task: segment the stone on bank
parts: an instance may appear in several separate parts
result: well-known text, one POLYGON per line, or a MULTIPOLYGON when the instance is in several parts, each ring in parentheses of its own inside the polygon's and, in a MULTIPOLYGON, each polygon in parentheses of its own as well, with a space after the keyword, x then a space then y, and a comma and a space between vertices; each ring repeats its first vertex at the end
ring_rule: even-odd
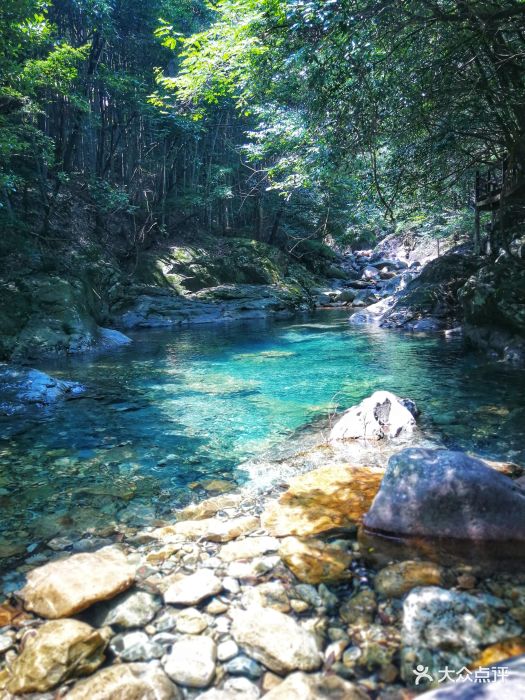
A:
POLYGON ((26 586, 19 593, 26 609, 46 618, 56 619, 73 615, 89 607, 94 603, 110 599, 132 586, 135 579, 135 568, 129 564, 126 555, 117 548, 110 546, 93 553, 85 553, 77 554, 61 560, 50 562, 28 573, 26 586))

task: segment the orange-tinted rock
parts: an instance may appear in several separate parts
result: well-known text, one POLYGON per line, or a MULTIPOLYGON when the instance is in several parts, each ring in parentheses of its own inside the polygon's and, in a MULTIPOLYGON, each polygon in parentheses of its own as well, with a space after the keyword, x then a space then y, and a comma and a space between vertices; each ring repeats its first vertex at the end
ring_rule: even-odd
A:
POLYGON ((405 561, 388 566, 380 571, 375 580, 375 589, 377 593, 389 598, 400 597, 417 586, 442 586, 444 581, 444 571, 440 566, 432 562, 420 561, 405 561))
POLYGON ((318 539, 300 540, 294 537, 287 537, 282 542, 278 553, 286 564, 300 581, 311 584, 336 581, 352 577, 349 568, 352 558, 347 551, 334 545, 327 544, 318 539))
POLYGON ((498 663, 503 660, 520 655, 525 654, 525 637, 514 637, 486 647, 481 654, 470 666, 471 669, 476 669, 479 667, 489 667, 498 663))
POLYGON ((338 528, 345 528, 360 522, 370 506, 380 486, 383 475, 381 470, 366 467, 345 465, 346 466, 325 466, 294 478, 291 482, 289 488, 278 500, 271 503, 262 516, 262 525, 274 536, 284 536, 291 535, 306 537, 338 528))
POLYGON ((12 606, 7 603, 0 605, 0 627, 9 626, 19 627, 26 620, 30 617, 27 613, 12 606))

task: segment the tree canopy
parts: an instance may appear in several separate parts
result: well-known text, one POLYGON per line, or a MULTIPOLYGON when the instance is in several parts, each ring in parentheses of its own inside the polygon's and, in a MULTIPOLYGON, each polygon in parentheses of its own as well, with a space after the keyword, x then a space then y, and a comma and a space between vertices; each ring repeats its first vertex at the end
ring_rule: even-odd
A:
POLYGON ((520 0, 321 0, 157 0, 147 3, 131 0, 5 0, 0 11, 0 214, 9 224, 39 221, 38 234, 45 239, 73 196, 86 202, 94 213, 96 231, 108 236, 108 222, 115 221, 125 251, 191 229, 246 235, 295 249, 308 240, 331 236, 345 243, 363 234, 373 237, 389 226, 428 211, 458 210, 470 205, 475 169, 504 161, 522 172, 525 155, 525 3, 520 0))

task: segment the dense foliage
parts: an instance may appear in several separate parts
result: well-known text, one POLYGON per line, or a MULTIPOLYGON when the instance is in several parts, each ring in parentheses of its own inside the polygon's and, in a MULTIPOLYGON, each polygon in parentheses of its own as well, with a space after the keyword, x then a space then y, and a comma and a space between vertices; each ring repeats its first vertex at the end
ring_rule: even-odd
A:
POLYGON ((360 237, 372 240, 397 222, 418 221, 432 212, 460 210, 471 205, 475 169, 504 161, 522 173, 525 156, 525 3, 518 0, 221 0, 213 4, 198 0, 4 0, 0 9, 0 214, 4 225, 46 241, 67 229, 69 238, 80 235, 71 224, 78 208, 89 213, 89 224, 101 240, 129 251, 190 230, 249 236, 284 246, 300 255, 311 249, 311 239, 333 238, 345 244, 360 237))

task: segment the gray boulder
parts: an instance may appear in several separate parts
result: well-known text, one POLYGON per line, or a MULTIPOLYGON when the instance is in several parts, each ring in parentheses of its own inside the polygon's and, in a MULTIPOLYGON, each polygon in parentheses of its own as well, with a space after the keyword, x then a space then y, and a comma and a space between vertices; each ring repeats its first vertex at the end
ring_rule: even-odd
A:
POLYGON ((482 462, 463 453, 440 449, 436 450, 409 448, 391 457, 379 491, 364 519, 364 525, 369 531, 392 535, 428 538, 441 538, 471 542, 521 543, 525 542, 525 493, 508 477, 492 469, 482 462))

